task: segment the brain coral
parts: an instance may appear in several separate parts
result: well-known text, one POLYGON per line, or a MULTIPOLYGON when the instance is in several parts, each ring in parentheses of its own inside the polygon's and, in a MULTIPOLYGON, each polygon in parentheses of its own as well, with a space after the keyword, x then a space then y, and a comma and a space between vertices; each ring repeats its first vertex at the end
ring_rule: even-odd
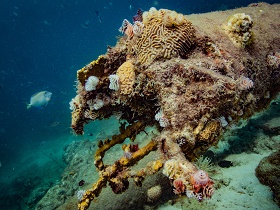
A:
POLYGON ((226 26, 225 27, 226 32, 229 37, 234 44, 235 45, 242 48, 246 47, 246 45, 250 44, 252 40, 252 30, 253 22, 251 17, 250 16, 243 13, 239 13, 235 14, 230 17, 228 22, 226 26))
POLYGON ((156 10, 155 8, 151 8, 148 12, 143 12, 143 20, 144 28, 142 33, 140 37, 135 36, 132 40, 128 40, 127 44, 128 48, 131 52, 136 54, 138 61, 142 64, 147 63, 151 63, 154 59, 163 57, 164 58, 170 58, 174 56, 185 56, 190 50, 195 40, 195 31, 190 21, 189 21, 181 14, 165 9, 156 10))
POLYGON ((126 61, 119 67, 116 73, 117 77, 118 75, 120 86, 120 93, 123 94, 127 95, 131 93, 133 90, 133 86, 135 81, 135 77, 134 66, 131 61, 126 61))

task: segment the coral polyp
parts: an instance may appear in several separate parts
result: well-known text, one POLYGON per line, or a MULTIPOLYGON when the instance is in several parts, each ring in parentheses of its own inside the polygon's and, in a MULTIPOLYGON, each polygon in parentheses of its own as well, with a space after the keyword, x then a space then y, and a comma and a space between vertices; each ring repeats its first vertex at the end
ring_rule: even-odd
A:
MULTIPOLYGON (((252 20, 260 19, 260 15, 258 8, 248 6, 242 14, 238 11, 224 11, 218 15, 214 14, 194 15, 187 16, 170 10, 153 8, 145 12, 138 12, 133 24, 125 19, 120 30, 124 34, 114 47, 109 47, 106 54, 100 56, 77 72, 77 96, 71 101, 70 105, 72 112, 72 129, 77 134, 83 134, 84 125, 94 120, 99 120, 117 116, 120 121, 120 134, 99 142, 94 158, 94 163, 100 175, 99 179, 94 183, 93 187, 85 192, 79 203, 79 209, 87 209, 92 201, 109 182, 114 193, 122 193, 130 186, 128 179, 133 180, 136 186, 141 186, 145 178, 156 173, 163 167, 162 173, 169 179, 175 194, 186 195, 201 201, 205 198, 211 198, 214 192, 214 182, 205 171, 200 170, 192 163, 211 146, 217 144, 223 133, 242 118, 248 118, 256 112, 264 110, 280 91, 279 56, 280 43, 276 34, 280 33, 276 17, 269 14, 261 17, 267 24, 254 23, 254 28, 252 20), (153 126, 154 130, 153 135, 146 135, 147 143, 136 148, 135 144, 124 144, 125 139, 135 140, 139 133, 143 132, 147 126, 153 126), (120 143, 123 149, 122 156, 110 165, 104 163, 103 159, 109 150, 120 143), (145 165, 140 165, 136 171, 131 168, 153 151, 158 152, 157 159, 149 162, 145 165), (98 84, 90 91, 85 90, 85 85, 91 76, 98 78, 98 84), (263 31, 268 32, 263 37, 263 31), (254 40, 251 39, 254 31, 254 40)), ((150 200, 157 200, 162 191, 157 188, 156 193, 150 193, 150 200)), ((269 5, 263 4, 269 11, 269 5)))

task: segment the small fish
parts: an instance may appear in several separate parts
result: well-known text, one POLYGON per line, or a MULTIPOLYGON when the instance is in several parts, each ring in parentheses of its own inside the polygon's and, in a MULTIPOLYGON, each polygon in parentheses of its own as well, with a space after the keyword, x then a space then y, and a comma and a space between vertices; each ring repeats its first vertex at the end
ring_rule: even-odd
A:
POLYGON ((29 105, 28 103, 27 105, 27 109, 31 108, 32 107, 37 107, 39 108, 43 106, 46 106, 50 100, 52 95, 52 93, 47 91, 43 91, 39 92, 31 96, 30 101, 29 105))
POLYGON ((45 25, 52 25, 46 20, 43 21, 45 25))
POLYGON ((80 25, 84 28, 89 28, 90 20, 85 21, 83 24, 80 25))
POLYGON ((48 126, 51 127, 57 127, 55 126, 59 125, 60 122, 56 121, 58 122, 53 122, 48 126))
POLYGON ((95 13, 100 23, 102 23, 102 18, 101 20, 99 11, 95 10, 95 13))

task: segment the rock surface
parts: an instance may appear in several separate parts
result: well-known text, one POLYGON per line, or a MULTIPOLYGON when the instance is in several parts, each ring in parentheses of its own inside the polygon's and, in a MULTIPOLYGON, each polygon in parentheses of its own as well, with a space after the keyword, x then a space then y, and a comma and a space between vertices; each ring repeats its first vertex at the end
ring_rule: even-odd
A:
POLYGON ((270 186, 271 190, 273 191, 274 197, 280 207, 280 204, 280 156, 280 150, 277 150, 279 151, 273 153, 267 157, 263 158, 260 162, 256 169, 256 175, 262 184, 270 186))

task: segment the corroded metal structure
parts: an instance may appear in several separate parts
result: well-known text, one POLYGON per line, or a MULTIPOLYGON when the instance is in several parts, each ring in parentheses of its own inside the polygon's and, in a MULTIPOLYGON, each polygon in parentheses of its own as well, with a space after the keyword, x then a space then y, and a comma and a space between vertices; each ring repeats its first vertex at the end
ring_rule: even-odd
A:
POLYGON ((163 173, 173 181, 174 177, 183 179, 184 189, 195 197, 211 197, 213 191, 212 187, 213 181, 209 180, 203 186, 191 181, 197 169, 191 162, 212 145, 216 144, 223 133, 242 118, 248 118, 258 111, 265 109, 280 90, 280 48, 279 5, 270 6, 264 3, 230 11, 220 12, 198 15, 185 16, 169 10, 151 8, 149 12, 144 12, 142 16, 142 24, 137 23, 124 25, 122 29, 124 36, 119 39, 115 47, 110 47, 106 53, 77 72, 77 96, 71 101, 72 113, 72 128, 76 134, 83 134, 83 126, 93 120, 108 118, 113 115, 117 115, 122 119, 126 120, 130 125, 120 127, 120 135, 113 136, 112 140, 100 141, 95 157, 95 164, 100 173, 100 179, 85 194, 79 204, 79 209, 86 209, 94 197, 98 196, 104 186, 109 183, 115 193, 122 193, 128 188, 128 178, 132 178, 139 187, 145 176, 157 172, 160 168, 164 167, 163 173), (102 159, 106 152, 116 144, 122 144, 125 138, 129 137, 133 141, 136 135, 146 127, 156 125, 160 134, 152 138, 149 144, 138 150, 133 150, 131 145, 123 146, 124 151, 131 154, 118 160, 111 166, 103 164, 102 159), (144 168, 136 173, 129 172, 128 168, 135 164, 152 150, 156 150, 160 155, 160 159, 149 164, 144 168), (95 90, 86 91, 84 86, 90 76, 98 77, 99 81, 95 90))

